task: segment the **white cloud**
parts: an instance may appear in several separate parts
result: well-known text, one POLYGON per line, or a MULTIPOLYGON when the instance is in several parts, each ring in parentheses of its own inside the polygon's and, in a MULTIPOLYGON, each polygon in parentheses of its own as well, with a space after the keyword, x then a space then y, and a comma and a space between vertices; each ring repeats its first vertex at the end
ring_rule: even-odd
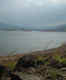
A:
POLYGON ((66 0, 47 0, 50 1, 51 3, 60 4, 66 4, 66 0))
MULTIPOLYGON (((66 2, 66 0, 14 0, 13 3, 14 1, 14 5, 15 3, 17 8, 22 8, 27 7, 25 8, 31 7, 29 8, 34 7, 41 7, 50 5, 57 4, 65 4, 66 2)), ((12 3, 12 5, 13 5, 13 4, 12 3)))
POLYGON ((19 5, 16 7, 28 7, 26 8, 31 7, 41 7, 51 5, 56 4, 60 5, 61 4, 66 4, 66 0, 15 0, 17 5, 19 5))
POLYGON ((43 25, 47 24, 59 22, 66 22, 66 9, 65 11, 66 6, 65 3, 66 5, 66 0, 0 0, 0 21, 4 22, 15 23, 17 22, 19 24, 25 24, 23 23, 27 24, 31 24, 30 23, 35 25, 40 24, 38 25, 45 24, 43 25))
POLYGON ((33 3, 38 6, 40 6, 40 7, 44 5, 43 1, 39 0, 40 1, 34 1, 33 3))
POLYGON ((45 5, 46 4, 46 0, 45 1, 41 0, 25 0, 25 5, 28 6, 26 5, 32 6, 36 6, 41 7, 45 5))

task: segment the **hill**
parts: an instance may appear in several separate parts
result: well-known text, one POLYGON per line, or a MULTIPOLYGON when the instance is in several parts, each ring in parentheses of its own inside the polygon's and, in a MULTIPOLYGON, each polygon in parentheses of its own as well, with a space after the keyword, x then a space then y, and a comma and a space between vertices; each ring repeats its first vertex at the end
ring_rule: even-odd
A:
POLYGON ((24 25, 20 24, 22 25, 14 24, 10 24, 0 23, 0 30, 10 30, 8 31, 12 30, 10 31, 15 30, 27 30, 40 31, 53 31, 62 32, 66 32, 66 24, 65 24, 61 25, 63 24, 56 26, 42 26, 38 28, 39 27, 33 26, 24 25))
POLYGON ((62 31, 66 32, 66 24, 62 25, 56 26, 56 31, 62 31))

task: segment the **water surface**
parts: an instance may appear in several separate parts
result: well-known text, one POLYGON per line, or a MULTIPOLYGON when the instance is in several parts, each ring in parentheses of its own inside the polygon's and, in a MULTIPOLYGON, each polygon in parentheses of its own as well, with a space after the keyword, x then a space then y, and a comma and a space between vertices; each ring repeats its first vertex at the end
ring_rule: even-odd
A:
POLYGON ((46 32, 34 31, 30 32, 18 31, 0 31, 0 55, 6 55, 11 52, 14 51, 16 51, 18 53, 25 53, 34 51, 39 50, 45 50, 50 48, 54 48, 59 46, 63 43, 66 42, 66 32, 46 32))

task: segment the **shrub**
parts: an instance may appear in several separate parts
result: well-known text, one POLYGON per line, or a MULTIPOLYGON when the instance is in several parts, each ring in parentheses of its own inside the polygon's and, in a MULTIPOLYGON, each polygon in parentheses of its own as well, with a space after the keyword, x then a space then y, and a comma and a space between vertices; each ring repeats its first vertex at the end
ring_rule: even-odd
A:
POLYGON ((8 66, 11 71, 13 71, 16 65, 16 62, 10 62, 9 61, 8 66))

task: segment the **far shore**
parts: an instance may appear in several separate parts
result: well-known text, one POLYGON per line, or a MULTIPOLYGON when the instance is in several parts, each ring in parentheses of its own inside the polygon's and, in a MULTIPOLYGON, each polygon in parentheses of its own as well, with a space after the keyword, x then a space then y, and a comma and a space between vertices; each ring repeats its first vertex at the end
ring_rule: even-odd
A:
POLYGON ((34 31, 45 32, 66 32, 66 31, 58 30, 18 30, 14 29, 16 30, 10 29, 11 30, 5 29, 0 29, 0 31, 19 31, 30 32, 34 31))

